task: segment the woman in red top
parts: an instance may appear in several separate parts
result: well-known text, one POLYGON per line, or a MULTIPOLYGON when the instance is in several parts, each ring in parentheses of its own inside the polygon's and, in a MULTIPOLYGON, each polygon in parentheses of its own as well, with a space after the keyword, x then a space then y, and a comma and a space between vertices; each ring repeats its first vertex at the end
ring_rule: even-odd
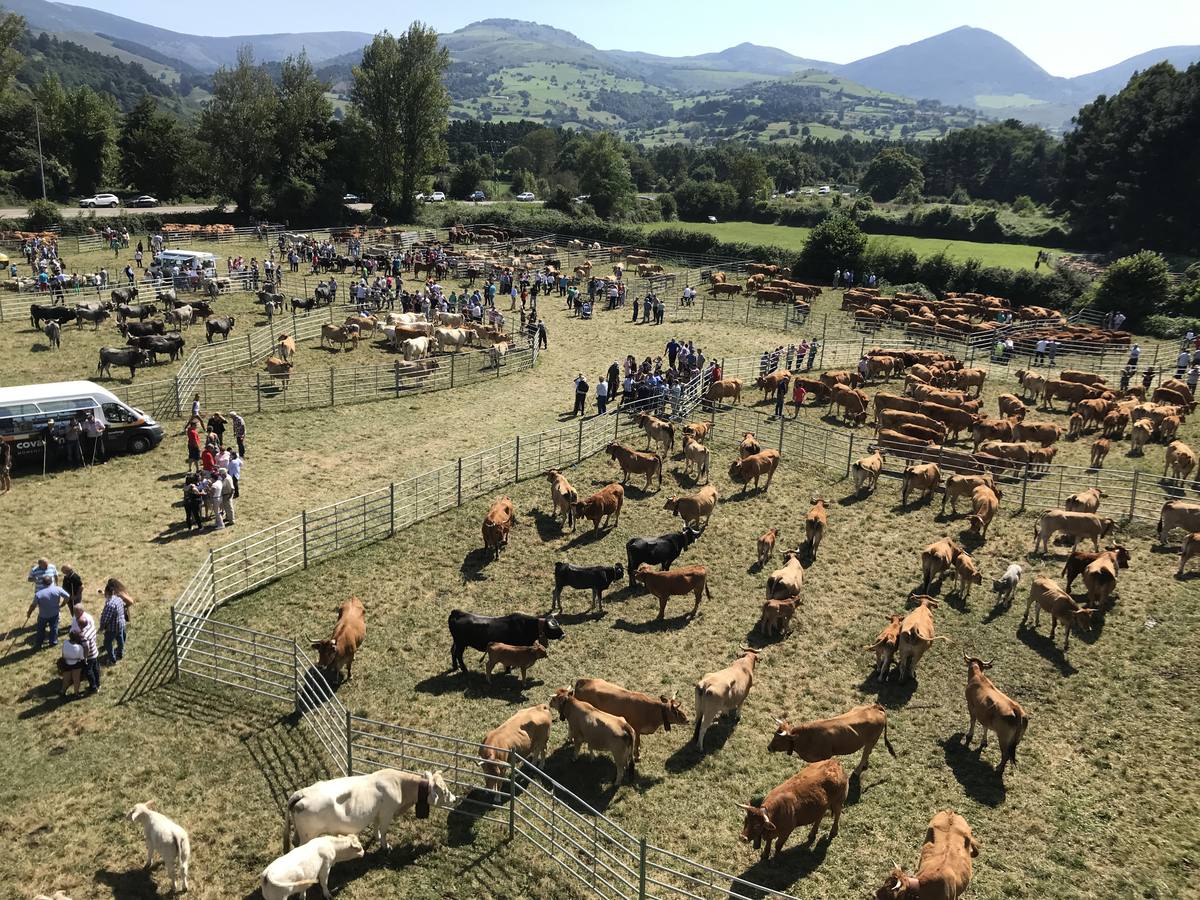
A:
POLYGON ((800 383, 800 379, 798 378, 794 381, 793 388, 793 401, 794 407, 793 418, 797 417, 801 407, 806 399, 807 391, 803 384, 800 383))
POLYGON ((205 446, 200 456, 200 466, 205 471, 215 471, 217 467, 216 464, 216 455, 214 451, 213 445, 209 444, 205 446))

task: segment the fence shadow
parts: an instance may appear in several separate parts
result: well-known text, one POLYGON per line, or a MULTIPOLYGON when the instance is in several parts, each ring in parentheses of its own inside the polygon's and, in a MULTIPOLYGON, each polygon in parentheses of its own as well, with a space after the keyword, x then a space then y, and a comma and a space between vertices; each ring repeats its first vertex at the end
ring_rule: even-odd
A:
POLYGON ((169 629, 161 635, 137 672, 127 685, 117 704, 128 703, 171 681, 174 676, 174 655, 172 635, 169 629))
POLYGON ((292 792, 300 787, 338 775, 328 767, 326 758, 298 717, 294 713, 279 718, 267 726, 243 735, 240 741, 262 776, 273 801, 281 816, 292 792))
MULTIPOLYGON (((616 784, 616 767, 612 756, 593 752, 576 754, 571 746, 563 744, 548 755, 542 768, 548 776, 560 782, 571 781, 577 786, 572 789, 576 796, 595 811, 604 812, 609 806, 619 790, 616 784)), ((589 810, 581 808, 568 797, 560 797, 561 800, 585 815, 591 815, 589 810)))
POLYGON ((994 767, 982 759, 981 752, 977 747, 973 749, 963 745, 964 732, 958 731, 941 742, 946 764, 967 795, 978 802, 987 806, 994 807, 1004 802, 1007 792, 1002 775, 998 773, 994 767))
POLYGON ((740 718, 736 719, 727 714, 717 719, 706 733, 703 751, 698 748, 690 735, 687 742, 676 749, 665 761, 663 769, 672 774, 679 774, 689 770, 699 763, 709 754, 719 752, 725 745, 740 722, 740 718))

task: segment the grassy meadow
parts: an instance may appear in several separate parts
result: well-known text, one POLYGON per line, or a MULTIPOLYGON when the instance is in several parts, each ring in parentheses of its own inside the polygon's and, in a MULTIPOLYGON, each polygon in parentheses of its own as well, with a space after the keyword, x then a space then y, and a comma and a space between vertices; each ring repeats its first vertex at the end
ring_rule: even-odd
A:
MULTIPOLYGON (((885 480, 872 498, 852 498, 848 481, 787 456, 769 492, 738 496, 725 474, 734 450, 718 426, 712 477, 723 499, 706 534, 680 560, 710 566, 713 594, 693 621, 681 616, 691 603, 673 600, 661 625, 646 594, 617 587, 603 617, 587 616, 584 594, 564 593, 566 640, 554 645, 524 691, 515 678, 450 675, 445 616, 454 607, 488 613, 548 610, 555 560, 609 564, 623 559, 625 539, 679 527, 662 508, 664 496, 694 489, 677 459, 667 462, 662 492, 629 488, 619 527, 563 534, 549 519, 546 484, 536 479, 510 488, 519 523, 502 558, 481 565, 479 525, 488 500, 475 501, 351 556, 337 557, 228 605, 221 619, 298 638, 329 627, 331 605, 356 592, 368 604, 368 635, 353 678, 339 693, 352 712, 475 740, 514 711, 585 675, 657 693, 677 689, 690 716, 695 679, 724 665, 753 635, 767 573, 752 568, 756 535, 778 525, 783 546, 797 545, 811 495, 831 499, 830 532, 810 569, 793 634, 770 644, 740 724, 714 727, 703 757, 685 746, 690 728, 646 737, 637 780, 613 793, 611 760, 587 754, 572 762, 554 725, 548 771, 630 830, 667 849, 802 897, 861 898, 876 887, 894 860, 913 867, 928 818, 946 806, 965 814, 983 846, 970 897, 1176 897, 1190 892, 1199 840, 1187 777, 1200 683, 1192 649, 1200 620, 1193 579, 1175 580, 1176 553, 1154 550, 1152 528, 1137 522, 1119 535, 1134 554, 1114 607, 1090 633, 1073 636, 1069 654, 1050 644, 1045 617, 1039 630, 1018 628, 1027 590, 1005 611, 980 587, 964 603, 945 584, 936 618, 940 641, 921 664, 916 684, 879 686, 869 679, 870 657, 861 651, 919 582, 919 549, 964 525, 920 504, 900 510, 898 486, 885 480), (795 759, 765 753, 774 715, 821 718, 876 699, 887 707, 897 760, 878 748, 831 844, 826 823, 814 849, 794 835, 778 864, 763 867, 739 839, 738 804, 764 792, 798 770, 795 759), (1000 781, 992 771, 998 750, 964 750, 963 650, 995 659, 994 682, 1024 705, 1031 720, 1019 767, 1000 781)), ((541 304, 551 343, 534 371, 446 392, 323 410, 247 417, 249 454, 233 532, 184 535, 179 501, 186 447, 175 426, 157 451, 86 469, 17 477, 13 492, 0 498, 0 578, 11 596, 0 626, 17 644, 0 662, 16 689, 2 701, 7 727, 0 737, 0 843, 7 889, 22 897, 61 888, 75 898, 142 898, 166 887, 161 868, 142 873, 142 833, 119 815, 150 796, 193 833, 193 898, 255 897, 256 874, 280 851, 281 807, 291 790, 327 774, 313 738, 283 709, 189 679, 160 687, 169 606, 210 548, 268 524, 566 419, 577 370, 594 380, 614 359, 660 355, 669 335, 695 340, 710 358, 752 356, 785 340, 775 332, 712 322, 647 327, 601 311, 592 322, 569 318, 552 297, 541 304), (106 671, 99 697, 60 702, 51 652, 28 647, 26 571, 42 554, 80 569, 88 599, 110 575, 124 579, 137 600, 124 662, 106 671)), ((394 826, 392 854, 334 868, 333 887, 345 898, 570 896, 572 889, 520 842, 501 849, 496 831, 435 816, 394 826)), ((984 546, 969 544, 988 582, 1013 559, 1056 577, 1065 549, 1046 559, 1029 556, 1031 519, 1005 502, 984 546)), ((27 349, 33 337, 5 323, 0 338, 29 378, 60 378, 59 357, 27 349)), ((567 474, 583 494, 615 479, 617 470, 598 458, 567 474)), ((1108 466, 1161 468, 1162 448, 1153 445, 1141 461, 1110 454, 1108 466)), ((985 387, 988 410, 1010 385, 999 377, 985 387)), ((1082 443, 1060 446, 1060 462, 1088 455, 1082 443)), ((806 406, 800 416, 819 425, 825 409, 806 406)), ((836 309, 836 294, 827 291, 815 311, 836 309)), ((1065 421, 1064 413, 1031 413, 1030 419, 1065 421)))

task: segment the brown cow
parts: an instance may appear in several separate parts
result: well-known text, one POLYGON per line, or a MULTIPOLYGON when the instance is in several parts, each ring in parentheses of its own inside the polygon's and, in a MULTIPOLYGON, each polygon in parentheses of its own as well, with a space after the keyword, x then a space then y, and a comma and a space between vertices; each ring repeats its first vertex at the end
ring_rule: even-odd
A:
POLYGON ((768 745, 768 752, 794 753, 808 763, 854 753, 861 749, 863 754, 850 777, 854 778, 869 767, 869 756, 881 736, 885 747, 892 756, 897 756, 887 736, 887 714, 883 706, 877 703, 855 707, 845 713, 834 717, 809 721, 793 726, 783 719, 775 719, 777 727, 768 745))
POLYGON ((509 533, 515 522, 515 508, 510 498, 504 496, 493 502, 482 524, 482 530, 485 549, 491 551, 497 560, 501 551, 507 545, 509 533))
POLYGON ((986 538, 987 529, 998 508, 999 499, 995 491, 987 485, 980 485, 975 488, 972 494, 972 512, 967 518, 971 532, 982 539, 986 538))
POLYGON ((581 518, 591 520, 593 524, 593 532, 599 531, 601 519, 604 519, 604 527, 609 527, 610 523, 614 528, 618 525, 624 498, 624 490, 622 485, 614 483, 608 485, 585 499, 574 504, 574 514, 577 519, 581 518))
POLYGON ((1049 540, 1057 531, 1062 531, 1073 538, 1073 550, 1081 539, 1090 538, 1093 542, 1095 550, 1099 550, 1099 541, 1110 533, 1116 524, 1112 518, 1102 518, 1094 513, 1070 512, 1063 509, 1051 509, 1042 514, 1035 525, 1034 532, 1035 541, 1033 551, 1036 553, 1040 545, 1043 553, 1049 553, 1049 540))
POLYGON ((973 874, 972 859, 978 855, 980 846, 973 836, 970 826, 963 817, 947 809, 936 814, 930 822, 922 848, 916 875, 909 875, 901 866, 895 865, 884 883, 875 893, 874 900, 957 900, 968 890, 973 874))
POLYGON ((790 623, 799 602, 798 598, 794 597, 789 599, 775 599, 765 601, 761 608, 760 619, 756 627, 764 636, 771 637, 777 635, 781 635, 790 629, 790 623))
POLYGON ((675 438, 674 433, 674 425, 667 421, 662 420, 649 413, 639 413, 635 420, 638 427, 643 429, 647 435, 647 445, 645 449, 649 451, 652 443, 658 443, 664 455, 669 454, 673 451, 675 438))
POLYGON ((569 525, 574 531, 575 523, 575 505, 578 501, 578 495, 563 473, 557 469, 551 469, 545 474, 550 485, 553 514, 555 521, 561 512, 564 526, 569 525))
POLYGON ((346 669, 346 681, 352 676, 352 664, 355 655, 365 639, 365 608, 361 600, 355 596, 342 603, 338 610, 338 617, 330 639, 310 642, 312 648, 318 651, 318 668, 333 674, 335 680, 340 680, 342 667, 346 669))
POLYGON ((1088 597, 1088 607, 1099 608, 1107 605, 1112 594, 1115 590, 1119 569, 1128 568, 1130 555, 1125 547, 1117 546, 1095 554, 1095 558, 1085 567, 1082 574, 1084 584, 1088 597))
POLYGON ((909 493, 914 490, 918 492, 920 499, 929 500, 940 483, 941 473, 939 466, 935 463, 924 463, 905 467, 902 478, 902 506, 907 506, 909 493))
POLYGON ((574 683, 574 696, 599 710, 624 719, 634 729, 634 762, 640 761, 640 736, 657 732, 660 727, 669 732, 673 725, 686 725, 690 722, 674 695, 670 698, 662 694, 656 699, 645 693, 627 690, 619 685, 601 679, 581 678, 574 683))
POLYGON ((998 398, 998 408, 1001 416, 1019 421, 1023 420, 1026 413, 1026 408, 1024 403, 1013 394, 1001 394, 998 398))
POLYGON ((1020 705, 996 688, 984 671, 992 668, 992 662, 986 662, 963 653, 967 668, 966 699, 970 721, 968 732, 964 736, 963 745, 970 747, 977 721, 982 730, 980 750, 986 749, 989 731, 995 732, 1000 745, 1001 757, 997 770, 1001 775, 1009 762, 1015 767, 1017 763, 1017 748, 1027 729, 1028 717, 1020 705))
POLYGON ((1110 448, 1110 440, 1107 438, 1099 438, 1093 443, 1091 454, 1090 467, 1094 469, 1098 469, 1102 467, 1105 458, 1110 448))
POLYGON ((573 692, 565 688, 558 688, 549 703, 551 709, 559 712, 560 718, 568 723, 569 739, 574 754, 587 747, 595 751, 610 753, 613 757, 616 770, 615 786, 621 785, 626 776, 634 774, 634 748, 637 736, 633 728, 624 718, 607 713, 574 696, 573 692))
POLYGON ((868 492, 872 492, 876 489, 879 477, 885 457, 881 450, 877 449, 873 453, 858 460, 854 463, 852 468, 856 492, 861 494, 865 488, 868 492))
POLYGON ((951 474, 947 476, 944 487, 943 500, 939 514, 944 515, 947 501, 949 501, 953 515, 957 513, 956 502, 959 497, 972 497, 976 488, 983 486, 990 487, 998 499, 1003 496, 995 484, 994 477, 990 472, 976 475, 951 474))
POLYGON ((1101 500, 1108 496, 1104 491, 1097 487, 1092 487, 1068 497, 1064 504, 1064 509, 1073 512, 1086 512, 1093 513, 1097 511, 1101 500))
POLYGON ((708 571, 705 565, 694 565, 666 571, 656 571, 649 563, 642 563, 636 571, 636 577, 659 602, 659 609, 657 620, 663 620, 668 599, 675 595, 694 594, 695 600, 693 609, 688 615, 694 617, 697 613, 703 596, 712 599, 708 586, 708 571))
POLYGON ((1063 426, 1050 423, 1038 423, 1022 422, 1015 425, 1013 429, 1013 439, 1017 442, 1034 442, 1044 447, 1048 447, 1057 442, 1064 432, 1063 426))
POLYGON ((1163 476, 1167 475, 1169 470, 1171 477, 1185 482, 1197 464, 1197 454, 1189 445, 1182 441, 1176 439, 1165 449, 1163 476))
POLYGON ((773 449, 767 449, 732 463, 729 470, 729 479, 735 483, 742 485, 741 493, 745 493, 751 480, 754 480, 755 491, 759 490, 759 479, 766 474, 767 481, 762 490, 768 490, 780 460, 780 453, 773 449))
POLYGON ((743 459, 749 456, 759 453, 762 449, 753 432, 745 432, 744 437, 739 445, 739 458, 743 459))
POLYGON ((705 422, 694 423, 684 425, 683 432, 685 437, 690 436, 695 440, 702 443, 708 438, 713 427, 711 423, 705 422))
POLYGON ((551 709, 546 703, 519 711, 510 717, 502 724, 488 733, 479 749, 480 765, 485 775, 485 785, 488 790, 499 792, 510 780, 510 760, 514 755, 540 766, 544 763, 552 721, 551 709))
POLYGON ((848 791, 848 781, 840 762, 834 758, 809 765, 767 794, 760 805, 738 804, 745 813, 742 841, 751 842, 756 850, 765 842, 761 858, 764 862, 770 858, 772 841, 775 840, 775 853, 777 858, 786 840, 797 826, 813 824, 806 843, 815 842, 819 826, 827 811, 832 813, 833 819, 830 835, 831 840, 838 834, 841 813, 848 791))
POLYGON ((538 660, 547 658, 547 649, 539 641, 529 646, 520 646, 499 642, 490 642, 485 653, 487 660, 485 670, 485 678, 489 683, 493 669, 498 665, 504 665, 506 672, 514 668, 520 669, 522 682, 527 684, 527 672, 538 660))
POLYGON ((727 398, 732 398, 733 404, 739 404, 743 385, 741 380, 732 378, 713 382, 708 388, 703 399, 712 405, 727 398))
POLYGON ((803 578, 804 570, 797 554, 793 551, 789 551, 784 556, 785 562, 784 566, 772 572, 767 580, 766 595, 767 600, 778 599, 787 599, 798 596, 803 586, 803 578))
POLYGON ((897 648, 898 656, 897 669, 902 679, 915 677, 915 669, 920 660, 936 639, 934 622, 932 612, 939 604, 935 599, 927 595, 920 595, 913 598, 919 605, 906 615, 902 622, 897 648))
POLYGON ((953 440, 958 441, 962 431, 971 429, 978 418, 977 414, 965 409, 958 409, 935 403, 921 402, 919 412, 942 423, 953 440))
POLYGON ((702 752, 705 733, 723 712, 732 712, 735 717, 740 717, 740 711, 753 684, 753 675, 756 664, 763 651, 750 648, 742 648, 737 659, 724 669, 706 674, 695 685, 696 724, 692 740, 702 752))
POLYGON ((827 529, 828 522, 826 502, 819 495, 811 498, 812 506, 805 519, 805 527, 806 539, 812 559, 815 559, 820 544, 827 529))
POLYGON ((1030 609, 1036 604, 1034 628, 1040 624, 1040 612, 1044 609, 1052 616, 1051 642, 1053 642, 1056 630, 1060 621, 1064 622, 1066 635, 1063 649, 1067 651, 1072 627, 1085 629, 1089 627, 1093 610, 1079 607, 1073 599, 1052 580, 1044 576, 1036 576, 1033 582, 1024 615, 1019 627, 1026 627, 1030 609))
POLYGON ((1184 576, 1184 568, 1187 562, 1194 557, 1200 556, 1200 532, 1194 532, 1185 536, 1183 540, 1178 568, 1176 574, 1178 578, 1184 576))
POLYGON ((892 614, 889 619, 889 623, 879 634, 873 644, 864 647, 864 651, 873 651, 876 655, 876 665, 874 673, 879 682, 886 680, 897 649, 904 614, 892 614))
POLYGON ((946 437, 946 428, 941 422, 920 413, 898 410, 882 410, 877 416, 879 429, 897 428, 902 425, 914 425, 928 430, 937 434, 937 442, 942 443, 946 437))
POLYGON ((1005 442, 1013 440, 1013 436, 1015 421, 1007 418, 993 419, 984 418, 975 422, 972 428, 973 450, 978 451, 982 442, 1000 441, 1005 442))
POLYGON ((645 475, 645 483, 643 490, 649 490, 652 478, 657 475, 659 489, 662 484, 662 458, 656 454, 637 451, 618 443, 614 442, 607 445, 606 451, 619 465, 623 473, 622 484, 626 484, 631 474, 645 475))
POLYGON ((669 511, 674 515, 678 515, 688 525, 698 527, 702 518, 704 526, 708 525, 718 500, 718 493, 716 487, 710 484, 702 488, 696 493, 679 497, 669 497, 665 503, 664 509, 669 511))
POLYGON ((846 421, 856 424, 864 424, 867 418, 867 411, 869 400, 864 392, 839 384, 835 384, 832 389, 831 398, 832 407, 842 408, 842 418, 846 421))
POLYGON ((1106 551, 1085 551, 1073 550, 1066 560, 1062 573, 1066 579, 1066 592, 1070 592, 1074 580, 1084 572, 1086 568, 1104 552, 1111 550, 1117 550, 1117 564, 1119 568, 1128 568, 1129 556, 1128 551, 1119 546, 1106 548, 1106 551))
POLYGON ((779 385, 788 382, 791 377, 791 372, 785 369, 779 369, 755 379, 755 386, 763 390, 763 402, 773 397, 779 385))
POLYGON ((779 533, 778 528, 772 528, 758 538, 756 548, 757 552, 756 563, 760 568, 766 564, 769 560, 774 551, 775 546, 779 533))

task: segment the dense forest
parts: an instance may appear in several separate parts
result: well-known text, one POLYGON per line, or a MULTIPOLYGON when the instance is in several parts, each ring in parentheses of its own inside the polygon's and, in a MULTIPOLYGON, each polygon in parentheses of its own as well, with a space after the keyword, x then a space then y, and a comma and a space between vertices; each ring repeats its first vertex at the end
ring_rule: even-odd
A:
POLYGON ((84 86, 111 97, 121 111, 129 111, 144 94, 164 98, 176 96, 173 88, 150 75, 141 64, 124 62, 116 57, 92 51, 78 44, 41 33, 35 37, 25 30, 14 47, 23 60, 16 74, 17 82, 33 89, 49 76, 54 75, 68 91, 84 86))

